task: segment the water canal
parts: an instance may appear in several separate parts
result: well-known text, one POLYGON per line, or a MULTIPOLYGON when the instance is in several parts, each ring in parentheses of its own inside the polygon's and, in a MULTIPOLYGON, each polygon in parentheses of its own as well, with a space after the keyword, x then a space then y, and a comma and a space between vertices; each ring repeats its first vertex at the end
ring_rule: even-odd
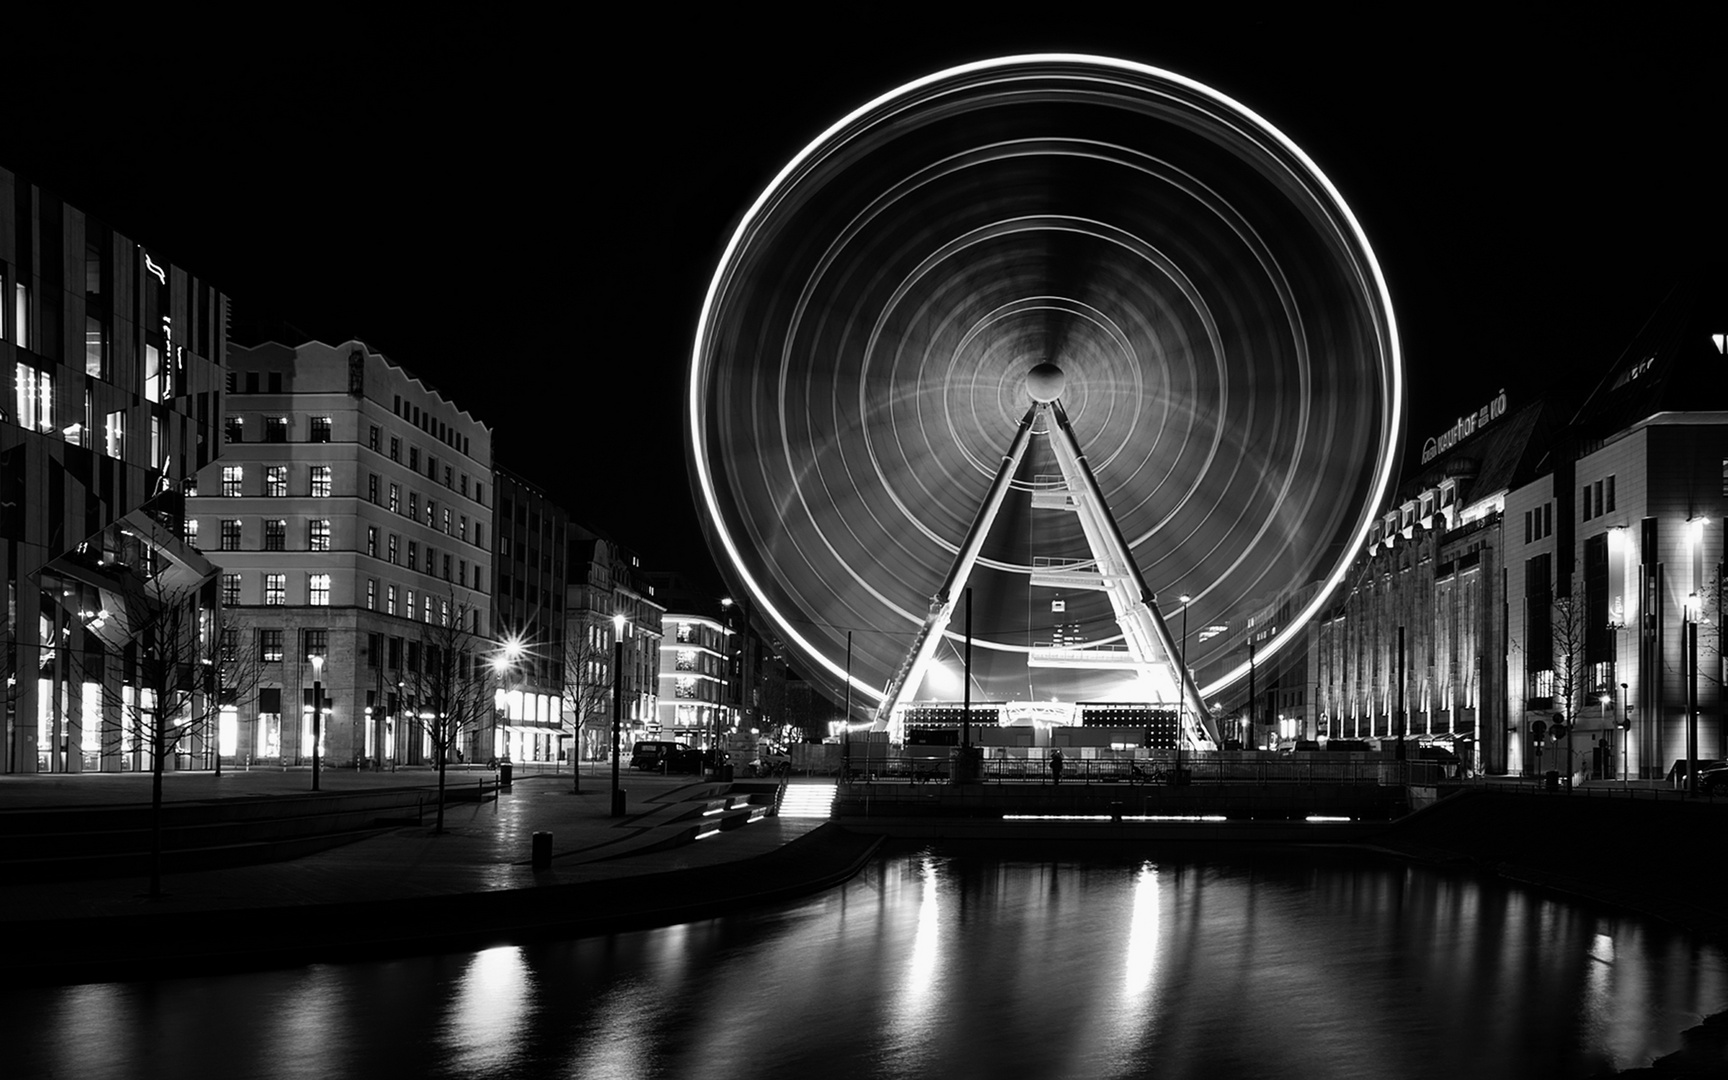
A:
POLYGON ((1679 1032, 1728 1006, 1728 956, 1665 927, 1505 884, 1361 856, 1242 850, 1198 859, 1192 848, 1085 860, 910 846, 884 855, 841 889, 745 916, 612 936, 434 956, 233 975, 3 992, 11 1075, 50 1077, 338 1076, 529 1077, 1131 1077, 1494 1077, 1583 1076, 1641 1065, 1679 1046, 1679 1032))

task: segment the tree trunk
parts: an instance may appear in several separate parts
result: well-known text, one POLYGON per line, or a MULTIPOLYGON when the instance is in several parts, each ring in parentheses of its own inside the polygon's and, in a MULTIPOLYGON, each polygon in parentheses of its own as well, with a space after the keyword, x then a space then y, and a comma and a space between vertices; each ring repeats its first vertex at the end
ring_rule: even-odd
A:
POLYGON ((444 829, 446 767, 447 754, 441 745, 435 744, 435 749, 438 753, 438 795, 434 834, 442 834, 444 829))
POLYGON ((162 728, 163 720, 160 707, 153 718, 151 740, 153 752, 151 822, 150 879, 149 896, 153 899, 161 896, 162 826, 163 777, 165 750, 162 728))

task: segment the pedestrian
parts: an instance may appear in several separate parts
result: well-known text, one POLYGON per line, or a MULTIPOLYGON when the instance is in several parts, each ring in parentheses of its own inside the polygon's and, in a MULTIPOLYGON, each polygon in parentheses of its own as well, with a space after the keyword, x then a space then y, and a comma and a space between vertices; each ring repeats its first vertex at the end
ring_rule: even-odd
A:
POLYGON ((1049 758, 1050 767, 1054 783, 1059 785, 1064 763, 1063 753, 1059 748, 1053 748, 1049 758))

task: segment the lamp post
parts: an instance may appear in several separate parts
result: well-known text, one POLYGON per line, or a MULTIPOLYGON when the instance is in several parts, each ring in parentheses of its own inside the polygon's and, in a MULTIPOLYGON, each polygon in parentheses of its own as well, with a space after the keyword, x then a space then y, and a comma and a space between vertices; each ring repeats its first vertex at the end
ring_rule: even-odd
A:
POLYGON ((623 817, 625 809, 625 793, 619 788, 622 711, 623 636, 626 623, 624 615, 618 614, 613 617, 614 633, 612 755, 612 780, 611 817, 623 817))
POLYGON ((320 751, 321 747, 323 702, 321 680, 321 671, 324 658, 322 654, 313 654, 309 658, 314 670, 313 699, 312 713, 313 725, 312 752, 312 790, 316 791, 320 790, 320 751))
POLYGON ((1182 606, 1182 634, 1179 661, 1178 683, 1179 699, 1179 727, 1175 750, 1174 767, 1174 775, 1180 778, 1181 770, 1182 747, 1186 732, 1186 696, 1188 676, 1188 666, 1186 662, 1186 653, 1188 645, 1188 610, 1191 599, 1190 594, 1183 593, 1178 598, 1182 606))
MULTIPOLYGON (((723 699, 716 702, 712 712, 714 729, 711 738, 711 747, 713 754, 713 768, 712 779, 718 781, 721 775, 720 742, 725 704, 723 699)), ((729 596, 720 600, 724 615, 726 637, 729 639, 731 632, 731 610, 733 602, 729 596)), ((729 681, 731 673, 730 668, 731 644, 730 640, 723 640, 726 658, 727 674, 729 681)))
POLYGON ((1632 708, 1628 697, 1629 685, 1623 681, 1620 686, 1622 692, 1621 697, 1623 711, 1621 720, 1618 725, 1622 734, 1621 777, 1623 785, 1628 781, 1628 759, 1629 749, 1628 742, 1632 708))

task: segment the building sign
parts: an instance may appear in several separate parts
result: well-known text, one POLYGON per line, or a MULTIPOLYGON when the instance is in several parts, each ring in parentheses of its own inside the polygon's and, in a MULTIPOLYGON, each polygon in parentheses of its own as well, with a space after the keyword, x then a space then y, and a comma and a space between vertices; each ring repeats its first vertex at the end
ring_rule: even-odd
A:
POLYGON ((1438 436, 1429 438, 1423 446, 1422 461, 1425 465, 1440 454, 1447 452, 1463 440, 1505 414, 1508 406, 1505 392, 1503 388, 1495 398, 1475 411, 1458 419, 1452 427, 1438 436))
POLYGON ((1653 354, 1646 357, 1619 375, 1611 389, 1617 390, 1649 373, 1655 362, 1655 356, 1653 354))
POLYGON ((1072 703, 1048 702, 1006 702, 1002 708, 999 719, 999 726, 1027 726, 1036 724, 1059 725, 1073 725, 1077 723, 1077 707, 1072 703))

